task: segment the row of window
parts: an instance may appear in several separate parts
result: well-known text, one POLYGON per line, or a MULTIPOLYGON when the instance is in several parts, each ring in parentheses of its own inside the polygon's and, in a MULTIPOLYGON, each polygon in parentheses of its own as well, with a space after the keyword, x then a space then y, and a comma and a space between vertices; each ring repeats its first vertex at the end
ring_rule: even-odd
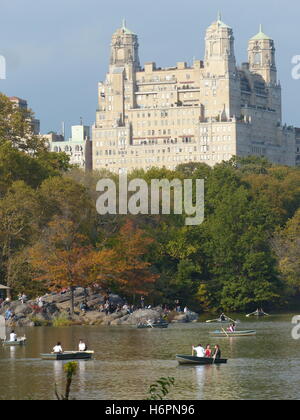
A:
POLYGON ((194 109, 184 110, 185 109, 180 110, 176 109, 177 110, 171 110, 158 112, 158 111, 143 113, 136 113, 132 114, 133 117, 146 119, 144 118, 158 118, 156 117, 166 118, 170 116, 175 117, 180 115, 181 116, 189 115, 192 116, 198 114, 199 114, 199 110, 194 109))
POLYGON ((201 143, 202 141, 208 143, 210 141, 231 141, 231 136, 211 136, 213 137, 205 136, 201 136, 200 139, 201 143))
POLYGON ((224 160, 229 160, 233 155, 226 153, 228 154, 223 154, 201 155, 197 156, 193 155, 189 156, 176 156, 172 157, 162 156, 158 156, 151 158, 142 159, 132 158, 126 158, 110 161, 106 160, 102 160, 96 159, 96 166, 107 165, 124 165, 128 164, 137 165, 142 165, 146 163, 169 162, 181 162, 190 161, 188 162, 197 161, 218 161, 220 162, 224 160))
MULTIPOLYGON (((222 126, 212 127, 212 131, 213 133, 218 132, 222 132, 220 131, 227 132, 225 131, 231 132, 232 130, 232 126, 230 125, 226 125, 222 126)), ((210 129, 209 127, 200 127, 200 133, 207 133, 211 130, 210 129)))
MULTIPOLYGON (((68 153, 73 152, 73 147, 71 146, 65 146, 64 148, 57 146, 56 145, 53 149, 53 151, 57 153, 61 152, 65 152, 68 153)), ((82 146, 75 146, 74 150, 76 151, 74 152, 82 152, 84 150, 82 146)))
POLYGON ((177 121, 173 120, 166 120, 168 119, 159 121, 158 120, 152 121, 145 121, 147 120, 137 122, 137 127, 142 127, 149 126, 147 127, 158 126, 175 126, 177 122, 177 124, 178 126, 183 125, 193 125, 198 123, 198 120, 196 119, 178 119, 177 121))
MULTIPOLYGON (((214 147, 205 146, 201 146, 198 148, 197 146, 189 147, 181 147, 162 149, 154 150, 156 149, 148 149, 131 151, 131 155, 135 155, 137 156, 145 154, 156 154, 156 155, 168 153, 189 153, 191 154, 198 151, 203 152, 208 152, 210 151, 214 153, 217 152, 228 152, 232 150, 232 145, 224 145, 222 146, 214 147)), ((96 151, 96 156, 103 156, 122 155, 126 155, 130 153, 127 151, 118 151, 115 149, 110 149, 108 150, 100 150, 96 151)), ((257 152, 253 150, 254 153, 259 153, 257 152)))

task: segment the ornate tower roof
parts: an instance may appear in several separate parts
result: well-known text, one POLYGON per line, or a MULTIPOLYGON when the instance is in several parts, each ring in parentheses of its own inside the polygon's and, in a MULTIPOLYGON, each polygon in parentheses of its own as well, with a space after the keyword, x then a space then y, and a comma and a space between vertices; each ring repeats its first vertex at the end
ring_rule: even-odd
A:
POLYGON ((218 12, 217 19, 216 23, 220 26, 224 28, 232 29, 231 27, 225 24, 222 20, 221 12, 219 10, 218 12))
POLYGON ((251 38, 251 40, 273 40, 263 32, 263 28, 262 25, 260 25, 259 32, 258 34, 251 38))
POLYGON ((124 34, 131 35, 136 35, 136 34, 126 27, 126 22, 125 17, 122 22, 122 25, 121 30, 122 30, 124 34))

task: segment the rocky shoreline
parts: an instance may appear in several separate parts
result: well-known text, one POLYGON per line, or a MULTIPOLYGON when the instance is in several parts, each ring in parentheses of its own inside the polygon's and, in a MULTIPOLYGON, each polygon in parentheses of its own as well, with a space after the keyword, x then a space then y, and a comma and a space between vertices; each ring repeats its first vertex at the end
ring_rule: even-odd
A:
POLYGON ((105 297, 90 290, 86 290, 82 288, 77 288, 74 293, 74 300, 75 306, 74 315, 71 316, 70 306, 71 294, 69 291, 64 294, 51 294, 41 297, 43 304, 40 308, 35 300, 25 302, 15 301, 1 306, 0 315, 4 315, 8 308, 12 311, 13 317, 7 321, 7 327, 27 327, 50 326, 87 325, 120 326, 132 326, 149 321, 153 322, 157 321, 163 317, 172 323, 178 323, 197 322, 199 315, 193 312, 181 313, 183 312, 171 312, 166 314, 161 307, 149 309, 138 309, 131 312, 123 308, 124 302, 119 296, 111 294, 109 297, 109 301, 112 306, 119 309, 107 314, 101 310, 101 305, 105 304, 105 297), (86 311, 81 311, 80 306, 84 301, 88 307, 86 311))

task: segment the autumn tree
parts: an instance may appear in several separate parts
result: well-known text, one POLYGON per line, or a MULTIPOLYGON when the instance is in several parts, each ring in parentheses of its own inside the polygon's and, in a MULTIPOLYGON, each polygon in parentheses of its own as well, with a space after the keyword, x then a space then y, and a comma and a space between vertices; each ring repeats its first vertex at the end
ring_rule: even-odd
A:
POLYGON ((70 288, 71 294, 71 302, 70 307, 72 316, 74 313, 74 289, 79 286, 84 287, 88 286, 89 259, 87 258, 91 250, 88 238, 80 233, 77 226, 73 221, 55 216, 42 234, 41 239, 29 250, 30 262, 35 271, 35 275, 34 280, 42 282, 50 291, 60 291, 65 288, 70 288))
POLYGON ((146 255, 153 240, 140 229, 136 228, 131 220, 127 221, 113 241, 110 247, 106 247, 92 252, 89 266, 93 266, 90 272, 90 281, 96 283, 105 290, 112 290, 121 295, 134 300, 136 295, 143 295, 147 296, 153 289, 154 284, 159 276, 151 271, 151 263, 147 262, 146 255))

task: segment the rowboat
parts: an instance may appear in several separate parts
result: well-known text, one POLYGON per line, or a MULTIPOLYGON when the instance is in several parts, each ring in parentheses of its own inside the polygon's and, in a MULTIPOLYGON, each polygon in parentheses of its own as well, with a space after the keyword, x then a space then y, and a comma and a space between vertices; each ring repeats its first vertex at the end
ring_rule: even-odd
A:
POLYGON ((45 354, 41 354, 41 359, 44 360, 55 360, 53 361, 62 360, 87 360, 92 358, 94 354, 94 351, 77 352, 75 351, 67 351, 62 353, 56 354, 58 353, 45 354))
POLYGON ((218 331, 210 332, 210 335, 214 337, 247 337, 254 336, 256 335, 256 331, 252 330, 246 331, 242 331, 228 332, 224 330, 225 331, 218 331))
POLYGON ((224 319, 220 318, 211 320, 207 320, 206 323, 227 323, 227 324, 231 322, 235 323, 235 324, 240 322, 238 321, 236 321, 227 316, 226 315, 224 319))
POLYGON ((245 316, 248 318, 252 316, 261 317, 270 316, 270 315, 262 311, 256 311, 252 313, 245 316))
POLYGON ((193 356, 183 355, 176 355, 177 362, 181 365, 204 365, 223 364, 227 364, 227 359, 221 359, 205 358, 201 358, 193 356))
POLYGON ((24 337, 22 338, 17 339, 17 341, 5 341, 3 342, 3 346, 19 346, 19 345, 21 346, 26 344, 26 338, 24 337))
POLYGON ((162 323, 149 323, 143 324, 145 323, 139 324, 138 323, 137 328, 141 329, 152 328, 156 328, 165 329, 169 327, 169 323, 165 322, 160 322, 162 323))

